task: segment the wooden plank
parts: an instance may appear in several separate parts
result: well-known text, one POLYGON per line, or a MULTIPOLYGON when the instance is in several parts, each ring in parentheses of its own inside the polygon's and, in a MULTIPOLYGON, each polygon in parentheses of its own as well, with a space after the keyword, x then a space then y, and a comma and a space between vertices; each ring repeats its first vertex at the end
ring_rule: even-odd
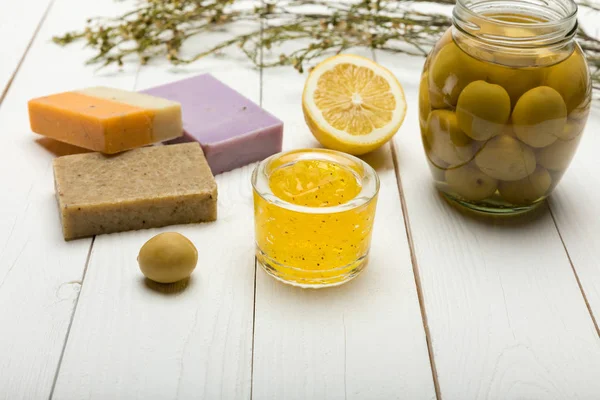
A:
MULTIPOLYGON (((549 200, 549 204, 562 238, 579 279, 582 291, 585 295, 599 335, 600 335, 600 265, 598 261, 600 257, 600 222, 597 217, 597 206, 600 200, 600 177, 595 174, 600 165, 600 160, 597 156, 597 151, 599 144, 597 133, 600 128, 600 104, 596 98, 592 104, 591 113, 577 152, 570 166, 556 190, 549 200)), ((597 29, 597 20, 600 14, 580 7, 579 23, 588 31, 600 35, 597 29)))
MULTIPOLYGON (((435 394, 427 350, 398 193, 390 147, 386 146, 379 151, 364 158, 376 168, 381 180, 381 187, 374 230, 370 264, 363 274, 351 282, 336 288, 315 290, 303 290, 285 285, 267 276, 262 269, 257 272, 253 398, 262 399, 435 399, 435 394)), ((285 121, 284 148, 289 149, 318 146, 302 118, 301 95, 306 75, 301 75, 290 67, 263 70, 263 106, 285 121)))
POLYGON ((32 1, 2 2, 0 5, 0 48, 2 48, 2 62, 0 62, 0 103, 1 103, 16 72, 36 34, 39 26, 42 22, 45 15, 52 2, 51 0, 30 0, 32 1))
POLYGON ((411 109, 404 124, 403 131, 396 139, 397 158, 410 225, 420 282, 442 399, 535 399, 596 398, 600 390, 600 344, 555 226, 546 206, 530 216, 509 220, 478 218, 459 212, 447 204, 434 190, 420 141, 417 112, 418 83, 424 59, 401 57, 380 53, 378 59, 389 66, 403 82, 411 109))
MULTIPOLYGON (((184 226, 100 236, 96 240, 57 382, 54 399, 101 399, 158 398, 246 399, 250 398, 254 293, 253 210, 250 177, 253 165, 217 176, 219 196, 218 220, 213 223, 184 226), (172 288, 165 294, 146 281, 137 266, 136 257, 142 244, 158 232, 176 231, 185 235, 197 245, 200 261, 187 287, 172 288)), ((218 57, 206 58, 186 68, 173 69, 166 62, 157 62, 141 69, 135 89, 142 89, 202 73, 208 72, 258 103, 260 94, 260 72, 251 67, 241 52, 232 48, 218 57)), ((197 50, 241 32, 237 29, 229 32, 203 35, 188 46, 197 50)), ((256 29, 259 25, 241 26, 241 30, 256 29)))
POLYGON ((599 336, 600 332, 598 324, 600 320, 600 261, 600 222, 597 217, 597 206, 600 202, 600 177, 595 173, 600 167, 600 160, 597 156, 597 151, 600 141, 597 137, 597 133, 600 128, 600 108, 597 103, 594 105, 578 150, 571 165, 554 193, 549 200, 550 207, 569 255, 580 281, 582 289, 587 299, 592 314, 595 320, 599 336))
POLYGON ((50 42, 52 35, 81 26, 82 21, 91 14, 107 14, 116 9, 111 0, 83 2, 79 0, 57 0, 49 14, 20 69, 11 89, 0 108, 0 133, 2 137, 3 155, 0 159, 0 179, 3 185, 0 201, 0 325, 3 334, 0 343, 0 399, 30 399, 47 398, 50 393, 73 310, 77 300, 91 241, 83 240, 67 243, 63 241, 54 194, 51 162, 54 156, 71 152, 73 148, 42 139, 29 133, 29 128, 26 104, 30 98, 88 85, 110 84, 124 87, 133 84, 135 74, 129 71, 114 77, 94 73, 94 68, 84 68, 83 63, 91 54, 76 47, 63 50, 50 42))

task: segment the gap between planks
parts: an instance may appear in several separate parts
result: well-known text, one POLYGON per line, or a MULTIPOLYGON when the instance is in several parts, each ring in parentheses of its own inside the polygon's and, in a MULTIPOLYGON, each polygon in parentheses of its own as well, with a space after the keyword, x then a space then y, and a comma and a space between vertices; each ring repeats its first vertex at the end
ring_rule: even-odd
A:
POLYGON ((406 233, 410 251, 413 272, 418 299, 421 312, 423 327, 425 332, 428 351, 435 391, 437 400, 442 400, 439 384, 434 354, 424 299, 423 291, 421 287, 421 283, 420 274, 413 241, 410 225, 410 221, 406 204, 399 167, 395 144, 392 138, 390 144, 397 184, 406 233))
MULTIPOLYGON (((430 364, 436 397, 437 400, 442 400, 438 378, 437 369, 432 345, 432 341, 428 323, 428 321, 421 282, 419 269, 410 226, 410 221, 402 184, 394 138, 389 141, 396 180, 399 197, 410 253, 414 280, 421 313, 423 327, 424 329, 430 364)), ((377 62, 376 52, 371 50, 373 60, 377 62)))
POLYGON ((0 106, 5 98, 7 94, 28 53, 32 45, 48 15, 50 10, 53 5, 55 0, 51 0, 48 5, 38 24, 19 61, 15 69, 7 83, 4 89, 0 94, 0 106))
MULTIPOLYGON (((65 351, 70 335, 72 326, 76 313, 79 300, 85 281, 86 275, 91 258, 91 256, 95 242, 97 236, 93 236, 91 241, 83 271, 79 292, 77 296, 69 322, 58 362, 49 397, 49 400, 52 400, 61 368, 65 351)), ((133 90, 135 90, 142 67, 140 64, 137 69, 134 79, 133 90)), ((45 18, 46 15, 43 16, 42 23, 45 18)), ((47 14, 50 8, 50 6, 46 12, 47 14)), ((53 3, 56 0, 52 0, 53 3)), ((41 23, 38 29, 41 27, 41 23)))
MULTIPOLYGON (((96 237, 94 236, 90 245, 81 282, 80 291, 75 301, 75 304, 70 319, 65 338, 57 366, 50 393, 49 400, 52 400, 58 378, 61 368, 66 347, 69 339, 73 321, 75 317, 80 296, 85 280, 86 273, 89 265, 96 237)), ((253 295, 253 310, 251 363, 250 400, 252 400, 253 394, 253 384, 254 350, 255 317, 256 313, 256 282, 257 266, 255 258, 254 288, 253 295)), ((263 81, 263 69, 261 65, 259 68, 259 103, 262 107, 263 93, 262 87, 263 81)), ((34 34, 34 39, 42 25, 44 20, 50 9, 49 6, 34 34)), ((141 64, 137 70, 134 80, 134 91, 142 68, 141 64)), ((22 59, 20 60, 19 67, 23 61, 26 54, 33 42, 33 37, 28 46, 22 59)), ((261 46, 260 51, 260 59, 262 65, 263 53, 263 49, 261 46)), ((12 77, 3 96, 5 95, 16 73, 12 77)), ((263 21, 261 18, 260 31, 262 37, 263 21)), ((4 98, 0 96, 0 102, 4 98)), ((52 5, 55 0, 51 0, 52 5)))
POLYGON ((96 237, 95 235, 92 239, 87 255, 83 273, 79 290, 73 309, 66 332, 65 337, 61 351, 52 385, 50 391, 49 400, 52 400, 63 359, 69 337, 79 301, 89 264, 91 257, 93 246, 95 242, 96 237))
POLYGON ((545 201, 555 227, 564 249, 566 254, 573 273, 585 303, 594 326, 599 337, 600 337, 600 328, 596 319, 593 312, 582 285, 578 274, 571 257, 568 249, 561 233, 553 212, 547 199, 545 201))
MULTIPOLYGON (((253 400, 254 378, 254 366, 255 344, 256 309, 257 280, 258 266, 258 262, 255 256, 254 282, 253 301, 252 328, 251 353, 250 387, 250 400, 253 400)), ((259 106, 263 107, 263 66, 264 44, 259 49, 259 58, 260 62, 259 71, 259 106)), ((260 21, 260 33, 259 35, 262 43, 265 20, 264 16, 261 16, 260 21)), ((285 123, 284 125, 284 133, 285 131, 285 123)))

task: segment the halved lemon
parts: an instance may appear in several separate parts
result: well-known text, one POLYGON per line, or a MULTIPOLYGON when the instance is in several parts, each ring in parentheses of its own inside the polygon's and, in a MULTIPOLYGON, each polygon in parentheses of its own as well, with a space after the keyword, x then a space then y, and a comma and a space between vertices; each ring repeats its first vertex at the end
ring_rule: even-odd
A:
POLYGON ((305 84, 302 102, 305 119, 312 133, 323 146, 355 155, 365 154, 378 148, 390 140, 400 127, 406 114, 406 102, 402 86, 390 71, 378 64, 366 58, 354 55, 343 54, 329 58, 316 66, 310 74, 305 84))

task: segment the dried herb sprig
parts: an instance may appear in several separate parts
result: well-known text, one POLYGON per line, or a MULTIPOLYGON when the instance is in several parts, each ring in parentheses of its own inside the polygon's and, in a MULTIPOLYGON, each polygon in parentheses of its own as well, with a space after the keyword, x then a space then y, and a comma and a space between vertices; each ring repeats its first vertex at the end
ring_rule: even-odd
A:
MULTIPOLYGON (((268 0, 255 5, 244 0, 140 0, 132 11, 115 18, 90 18, 84 30, 54 37, 56 43, 63 45, 82 39, 98 53, 88 62, 104 66, 115 64, 121 66, 127 56, 137 55, 143 65, 153 58, 166 56, 172 64, 187 64, 231 46, 238 46, 254 64, 261 67, 291 65, 301 72, 314 60, 324 55, 339 53, 349 48, 360 47, 417 55, 426 55, 433 44, 451 24, 449 17, 443 14, 418 11, 417 3, 453 4, 455 0, 415 0, 407 1, 364 0, 351 2, 333 0, 268 0), (188 57, 182 55, 182 45, 191 37, 235 24, 242 21, 256 22, 257 28, 188 57), (290 41, 303 39, 302 44, 297 50, 272 58, 262 58, 260 48, 272 49, 290 41)), ((600 90, 600 40, 581 29, 577 36, 590 64, 595 84, 600 90)), ((579 5, 595 12, 600 11, 600 6, 588 0, 582 0, 579 5)))

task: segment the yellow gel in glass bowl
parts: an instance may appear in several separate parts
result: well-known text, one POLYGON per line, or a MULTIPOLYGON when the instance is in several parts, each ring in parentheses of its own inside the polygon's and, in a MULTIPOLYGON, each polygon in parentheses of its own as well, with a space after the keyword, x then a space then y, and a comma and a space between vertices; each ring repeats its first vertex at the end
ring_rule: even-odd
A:
POLYGON ((260 164, 253 176, 254 189, 256 251, 258 261, 269 274, 285 282, 304 287, 318 287, 338 285, 355 277, 365 267, 369 250, 377 197, 378 185, 377 177, 372 168, 362 161, 346 154, 325 150, 301 150, 276 155, 260 164))

